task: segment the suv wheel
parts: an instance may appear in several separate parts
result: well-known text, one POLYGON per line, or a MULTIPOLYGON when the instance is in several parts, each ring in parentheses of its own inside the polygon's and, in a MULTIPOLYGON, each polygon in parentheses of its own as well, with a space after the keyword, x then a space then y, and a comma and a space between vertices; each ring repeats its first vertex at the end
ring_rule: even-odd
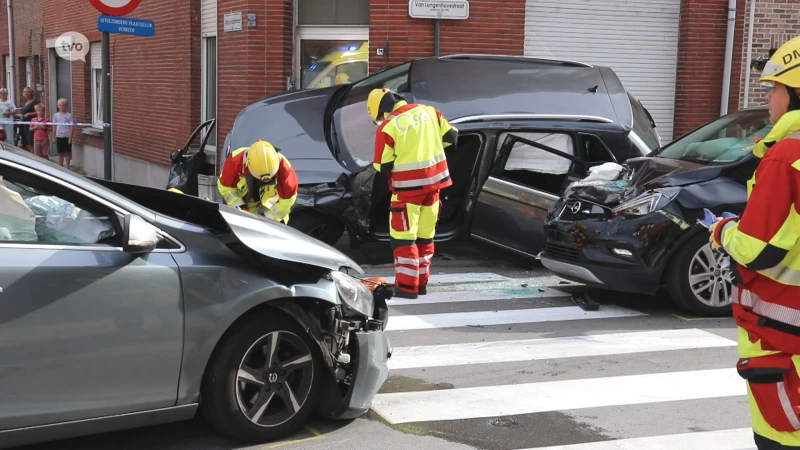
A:
POLYGON ((250 442, 264 442, 285 437, 298 430, 306 421, 316 407, 323 373, 319 348, 302 328, 290 319, 274 313, 261 313, 254 316, 240 325, 236 325, 237 329, 221 343, 207 372, 202 391, 201 409, 204 416, 217 430, 234 438, 250 442))
POLYGON ((670 262, 670 266, 667 275, 667 287, 673 301, 676 305, 683 309, 696 314, 706 316, 723 316, 731 314, 731 300, 732 276, 729 259, 726 255, 713 251, 709 242, 707 234, 701 233, 691 239, 675 256, 670 262))
POLYGON ((319 214, 300 213, 300 214, 290 216, 288 225, 300 231, 331 246, 336 244, 342 236, 345 230, 344 225, 335 219, 319 214))

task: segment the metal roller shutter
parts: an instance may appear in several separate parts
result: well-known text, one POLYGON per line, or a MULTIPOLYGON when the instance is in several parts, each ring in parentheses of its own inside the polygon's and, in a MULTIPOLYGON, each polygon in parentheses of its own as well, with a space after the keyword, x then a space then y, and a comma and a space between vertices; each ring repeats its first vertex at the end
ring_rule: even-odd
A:
POLYGON ((649 110, 657 124, 663 143, 671 142, 673 132, 680 10, 681 0, 629 0, 622 2, 615 0, 526 0, 525 56, 571 59, 612 68, 618 75, 627 89, 649 110))
POLYGON ((201 5, 201 32, 202 36, 217 36, 217 0, 202 0, 201 5))

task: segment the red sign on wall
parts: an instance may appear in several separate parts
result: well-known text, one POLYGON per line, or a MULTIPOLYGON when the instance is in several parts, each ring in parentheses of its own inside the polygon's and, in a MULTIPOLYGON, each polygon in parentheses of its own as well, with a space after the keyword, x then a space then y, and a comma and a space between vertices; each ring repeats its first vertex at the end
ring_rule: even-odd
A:
POLYGON ((128 14, 134 11, 140 4, 141 0, 89 0, 94 7, 103 14, 113 16, 120 16, 128 14))

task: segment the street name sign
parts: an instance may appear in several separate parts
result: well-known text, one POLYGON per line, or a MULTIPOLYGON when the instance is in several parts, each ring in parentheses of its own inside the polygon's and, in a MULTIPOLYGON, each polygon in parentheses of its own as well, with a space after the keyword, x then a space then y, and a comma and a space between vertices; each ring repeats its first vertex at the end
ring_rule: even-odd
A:
POLYGON ((129 14, 137 8, 141 2, 141 0, 90 0, 90 2, 101 14, 113 16, 120 16, 129 14))
POLYGON ((102 15, 98 17, 98 30, 102 32, 143 36, 155 36, 155 22, 150 20, 102 15))
POLYGON ((242 12, 235 12, 233 13, 228 13, 224 15, 224 32, 238 31, 242 31, 242 12))
POLYGON ((409 0, 409 16, 413 18, 424 19, 463 20, 469 18, 469 2, 466 0, 448 0, 438 1, 416 0, 409 0))

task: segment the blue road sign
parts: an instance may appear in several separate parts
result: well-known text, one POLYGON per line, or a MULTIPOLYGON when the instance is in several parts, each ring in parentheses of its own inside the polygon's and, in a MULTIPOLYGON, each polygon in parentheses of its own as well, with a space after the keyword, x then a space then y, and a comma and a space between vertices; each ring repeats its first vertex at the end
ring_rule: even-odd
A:
POLYGON ((155 36, 155 22, 150 20, 102 15, 98 17, 98 30, 102 32, 143 36, 155 36))

